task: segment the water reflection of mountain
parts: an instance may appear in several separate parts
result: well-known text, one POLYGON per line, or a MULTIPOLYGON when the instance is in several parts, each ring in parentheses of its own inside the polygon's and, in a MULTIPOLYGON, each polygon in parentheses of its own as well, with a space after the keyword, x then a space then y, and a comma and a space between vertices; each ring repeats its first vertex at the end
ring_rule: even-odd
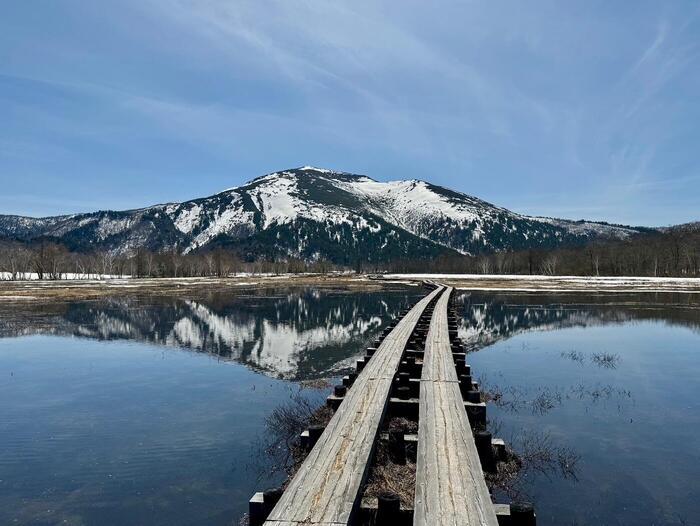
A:
POLYGON ((700 331, 700 299, 694 295, 666 293, 652 294, 600 294, 596 295, 574 294, 547 294, 460 292, 457 296, 458 304, 463 306, 464 319, 459 335, 465 339, 472 351, 525 331, 538 330, 543 331, 574 327, 583 327, 646 320, 655 320, 700 331))
MULTIPOLYGON (((67 335, 102 340, 124 339, 191 349, 248 364, 273 375, 291 379, 320 378, 349 364, 388 319, 398 314, 410 299, 417 299, 423 293, 418 288, 371 292, 350 292, 310 289, 266 289, 250 293, 220 293, 193 300, 164 297, 107 297, 100 300, 26 305, 0 306, 0 337, 39 334, 67 335)), ((460 332, 471 348, 476 349, 529 330, 551 330, 653 319, 700 330, 700 300, 691 295, 655 294, 633 295, 531 294, 460 292, 457 299, 464 303, 464 321, 460 332)))
POLYGON ((168 298, 107 298, 97 301, 84 301, 50 305, 26 313, 13 307, 12 312, 0 312, 3 322, 0 332, 1 337, 35 334, 67 335, 103 340, 127 339, 162 345, 181 347, 209 353, 251 365, 275 376, 293 379, 315 378, 326 375, 362 351, 365 342, 370 339, 420 291, 359 292, 347 293, 307 289, 291 291, 265 291, 266 295, 245 295, 217 294, 198 301, 168 298))

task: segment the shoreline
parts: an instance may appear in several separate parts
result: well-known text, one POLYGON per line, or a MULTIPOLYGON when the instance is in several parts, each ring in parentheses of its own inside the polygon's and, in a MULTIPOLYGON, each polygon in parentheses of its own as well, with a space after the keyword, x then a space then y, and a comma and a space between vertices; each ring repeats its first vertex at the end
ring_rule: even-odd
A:
POLYGON ((45 299, 88 299, 106 295, 137 294, 197 294, 227 291, 242 291, 273 287, 301 287, 342 288, 362 290, 375 290, 394 285, 420 286, 423 281, 438 281, 462 290, 527 293, 667 293, 700 294, 700 278, 606 277, 439 274, 305 274, 253 275, 247 274, 223 278, 129 278, 11 281, 0 281, 0 301, 35 301, 45 299))

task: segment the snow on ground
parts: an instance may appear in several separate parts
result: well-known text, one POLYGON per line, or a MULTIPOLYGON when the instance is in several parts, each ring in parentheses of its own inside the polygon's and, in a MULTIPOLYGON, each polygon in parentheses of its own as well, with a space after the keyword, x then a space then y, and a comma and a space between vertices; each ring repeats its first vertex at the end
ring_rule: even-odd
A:
MULTIPOLYGON (((319 222, 329 221, 334 224, 340 224, 344 223, 359 229, 372 228, 374 232, 380 229, 370 227, 366 219, 352 211, 341 206, 331 205, 324 205, 317 202, 308 201, 299 189, 296 175, 289 172, 280 172, 261 178, 258 185, 247 191, 264 217, 263 229, 273 224, 285 224, 303 218, 319 222)), ((333 173, 332 171, 313 169, 325 173, 333 173)))
POLYGON ((302 167, 301 170, 315 171, 316 172, 329 174, 334 173, 343 173, 341 172, 337 172, 333 170, 322 168, 307 165, 302 167))
MULTIPOLYGON (((131 276, 122 276, 106 274, 92 274, 70 273, 62 273, 61 276, 60 281, 69 280, 109 280, 121 278, 127 278, 131 276)), ((38 273, 32 272, 19 273, 17 281, 27 280, 30 281, 35 281, 39 280, 38 273)), ((12 281, 12 274, 9 272, 0 272, 0 281, 12 281)), ((55 280, 51 280, 45 277, 42 281, 57 281, 55 280)))
POLYGON ((570 292, 592 291, 639 292, 659 292, 668 291, 700 293, 700 278, 664 277, 609 277, 575 276, 517 275, 449 274, 383 274, 380 279, 395 280, 408 280, 447 281, 454 284, 459 288, 474 290, 548 291, 570 292))

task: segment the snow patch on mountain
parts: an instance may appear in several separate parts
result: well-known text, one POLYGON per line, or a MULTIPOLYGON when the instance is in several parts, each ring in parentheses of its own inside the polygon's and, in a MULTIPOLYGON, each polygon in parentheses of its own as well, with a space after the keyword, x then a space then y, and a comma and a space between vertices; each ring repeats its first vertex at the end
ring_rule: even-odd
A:
POLYGON ((304 203, 299 199, 297 182, 292 173, 286 172, 272 174, 258 180, 261 182, 248 192, 259 210, 263 213, 264 219, 263 228, 267 228, 274 222, 281 224, 287 223, 296 219, 304 208, 304 203))
MULTIPOLYGON (((189 234, 193 231, 195 227, 199 225, 201 220, 202 206, 198 204, 195 204, 188 208, 181 209, 177 215, 173 219, 174 226, 182 233, 189 234)), ((167 212, 172 213, 174 211, 167 210, 167 212)))
POLYGON ((332 257, 345 263, 363 253, 379 259, 386 257, 429 257, 452 250, 467 254, 581 243, 593 238, 624 237, 638 233, 639 229, 589 222, 578 222, 520 215, 468 195, 418 180, 379 182, 366 176, 307 166, 259 177, 242 186, 205 198, 122 212, 102 212, 39 219, 0 215, 0 236, 30 240, 43 236, 67 239, 71 247, 83 250, 107 249, 115 253, 129 253, 143 247, 153 250, 181 249, 188 253, 218 241, 235 247, 238 240, 249 239, 254 250, 270 253, 310 258, 332 257), (271 237, 263 234, 271 229, 278 229, 274 246, 269 246, 271 237))
POLYGON ((230 234, 235 231, 240 233, 244 231, 253 232, 255 228, 253 212, 245 210, 241 205, 242 197, 235 193, 231 193, 230 201, 226 207, 222 209, 217 206, 213 211, 208 224, 201 232, 197 234, 186 249, 187 252, 203 246, 219 235, 224 234, 230 234))
MULTIPOLYGON (((409 231, 425 239, 431 239, 426 227, 432 224, 443 224, 447 220, 460 224, 473 223, 472 239, 479 240, 483 233, 481 221, 491 215, 481 202, 480 206, 451 199, 436 192, 427 182, 414 180, 404 181, 378 182, 366 177, 350 182, 343 181, 336 184, 342 188, 366 199, 368 204, 368 210, 409 231)), ((464 196, 466 200, 470 196, 464 196)))
POLYGON ((570 221, 545 217, 530 217, 531 220, 556 226, 565 228, 570 232, 582 235, 612 235, 620 239, 624 239, 638 232, 635 228, 629 227, 585 221, 570 221))

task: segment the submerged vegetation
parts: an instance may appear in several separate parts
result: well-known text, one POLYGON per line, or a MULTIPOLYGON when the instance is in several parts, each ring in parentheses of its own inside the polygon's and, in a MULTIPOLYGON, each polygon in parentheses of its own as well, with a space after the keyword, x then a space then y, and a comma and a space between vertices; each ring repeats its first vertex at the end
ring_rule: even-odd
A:
POLYGON ((558 477, 577 480, 577 465, 581 456, 571 447, 557 445, 551 435, 547 432, 523 431, 511 437, 506 443, 506 453, 503 459, 498 462, 496 472, 485 474, 486 482, 491 492, 499 495, 503 495, 512 500, 519 500, 531 498, 524 489, 524 482, 531 474, 539 474, 551 479, 558 477))
MULTIPOLYGON (((513 436, 507 441, 504 455, 498 460, 496 473, 486 473, 486 482, 490 491, 513 500, 529 497, 524 489, 524 482, 530 474, 539 474, 551 479, 557 477, 576 480, 579 456, 571 447, 558 445, 549 433, 525 430, 513 436)), ((308 451, 301 445, 300 434, 313 425, 326 426, 334 413, 325 405, 318 405, 298 391, 286 402, 273 410, 267 418, 263 451, 274 472, 283 472, 286 476, 284 487, 298 470, 308 451)), ((415 492, 416 473, 415 444, 406 443, 406 458, 398 459, 393 454, 388 441, 379 439, 370 471, 363 490, 363 498, 377 498, 381 493, 390 492, 399 496, 403 508, 412 508, 415 492)), ((409 419, 393 417, 383 423, 380 433, 396 431, 406 434, 418 434, 418 422, 409 419)), ((488 427, 494 436, 500 432, 499 422, 489 422, 488 427)))
POLYGON ((592 354, 591 359, 593 363, 601 367, 611 369, 615 369, 620 361, 620 357, 617 354, 602 352, 592 354))
POLYGON ((560 406, 567 400, 576 400, 593 403, 615 399, 619 402, 632 399, 632 391, 615 387, 610 384, 600 384, 588 385, 581 383, 566 388, 560 387, 550 387, 546 386, 534 388, 515 386, 502 387, 496 384, 491 384, 482 375, 479 382, 483 400, 491 403, 504 410, 515 413, 527 410, 533 414, 543 415, 560 406))
POLYGON ((333 411, 324 404, 320 406, 302 391, 298 391, 291 395, 289 400, 275 408, 265 419, 265 432, 261 442, 263 452, 269 461, 269 465, 272 473, 284 472, 289 479, 294 475, 303 461, 306 453, 301 444, 300 434, 314 424, 325 426, 333 416, 333 411))
MULTIPOLYGON (((590 364, 591 363, 600 367, 610 369, 615 369, 618 365, 621 359, 618 354, 606 352, 594 352, 589 355, 590 364)), ((569 351, 559 353, 561 357, 583 365, 586 359, 587 355, 580 351, 571 350, 569 351)))

